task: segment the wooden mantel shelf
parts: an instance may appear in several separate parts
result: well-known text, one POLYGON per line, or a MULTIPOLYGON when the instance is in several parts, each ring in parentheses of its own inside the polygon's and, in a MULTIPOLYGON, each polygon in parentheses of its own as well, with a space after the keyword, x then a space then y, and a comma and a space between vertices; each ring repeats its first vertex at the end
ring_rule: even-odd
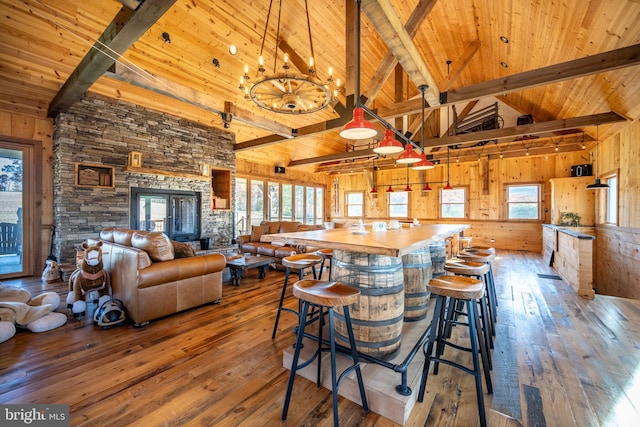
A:
POLYGON ((125 172, 142 174, 153 175, 160 175, 172 177, 189 179, 194 180, 199 180, 208 181, 211 177, 195 174, 191 174, 178 172, 174 172, 161 169, 146 168, 126 166, 124 169, 125 172))

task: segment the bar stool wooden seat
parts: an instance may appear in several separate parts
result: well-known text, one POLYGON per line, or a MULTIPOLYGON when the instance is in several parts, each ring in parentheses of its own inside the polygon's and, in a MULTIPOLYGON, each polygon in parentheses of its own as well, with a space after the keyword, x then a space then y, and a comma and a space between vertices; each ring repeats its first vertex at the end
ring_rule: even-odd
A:
POLYGON ((418 397, 418 401, 423 402, 429 370, 432 362, 434 363, 433 374, 438 375, 439 364, 443 363, 462 370, 474 376, 480 422, 481 427, 486 427, 486 414, 484 403, 482 380, 482 375, 478 353, 481 353, 487 393, 492 394, 492 385, 488 366, 485 362, 487 358, 483 335, 479 332, 480 320, 476 309, 477 301, 483 298, 484 290, 484 284, 479 280, 467 277, 451 275, 445 275, 434 279, 429 282, 428 288, 432 296, 436 298, 436 302, 428 340, 426 344, 425 355, 425 360, 418 397), (447 323, 463 324, 455 320, 450 320, 451 313, 446 313, 447 299, 452 300, 450 306, 456 306, 459 301, 466 305, 468 322, 470 347, 464 347, 449 341, 446 335, 447 323), (471 368, 443 357, 445 344, 459 350, 471 352, 473 367, 471 368))
POLYGON ((490 306, 492 321, 495 323, 497 319, 497 305, 498 305, 492 266, 493 262, 495 259, 495 249, 493 248, 478 249, 474 248, 468 248, 458 254, 458 258, 467 261, 486 263, 489 267, 489 271, 485 276, 485 280, 490 306))
MULTIPOLYGON (((445 265, 445 271, 454 274, 468 277, 472 277, 482 281, 485 287, 485 294, 480 305, 482 325, 482 329, 484 333, 485 340, 489 348, 493 348, 493 340, 492 338, 495 334, 495 322, 491 315, 489 294, 485 278, 489 270, 489 265, 483 262, 479 262, 456 260, 448 260, 445 265)), ((489 356, 489 363, 491 368, 491 359, 489 356)))
POLYGON ((342 380, 351 372, 355 370, 359 387, 363 411, 368 412, 368 405, 350 317, 349 310, 349 305, 358 302, 361 292, 357 289, 338 282, 305 279, 293 284, 293 295, 300 299, 302 306, 295 347, 282 415, 282 421, 286 420, 294 382, 297 370, 302 369, 317 359, 317 386, 320 387, 321 359, 322 351, 330 351, 333 414, 334 418, 334 426, 338 426, 338 388, 342 380), (347 368, 338 376, 336 370, 336 353, 334 319, 334 307, 342 307, 349 338, 350 352, 340 352, 353 360, 353 364, 347 368), (308 323, 309 306, 317 307, 320 312, 319 320, 318 349, 308 360, 298 363, 304 335, 305 328, 308 323), (325 308, 328 312, 330 337, 329 347, 323 346, 322 332, 325 308))
POLYGON ((304 270, 308 268, 312 268, 313 278, 318 279, 315 266, 323 262, 323 258, 319 255, 310 253, 308 254, 297 254, 282 258, 282 265, 286 268, 284 281, 277 311, 272 335, 272 339, 275 339, 281 311, 286 311, 294 314, 299 315, 300 309, 297 311, 283 306, 287 288, 290 273, 292 268, 299 270, 299 280, 304 279, 304 270))
POLYGON ((464 250, 464 252, 471 253, 483 252, 487 252, 493 255, 497 254, 495 248, 491 247, 475 246, 467 246, 464 250))
POLYGON ((332 267, 333 249, 329 248, 325 248, 327 249, 320 249, 316 251, 316 255, 317 254, 324 258, 323 259, 320 269, 319 278, 321 278, 325 267, 325 260, 329 259, 329 275, 328 277, 330 281, 331 277, 332 267))

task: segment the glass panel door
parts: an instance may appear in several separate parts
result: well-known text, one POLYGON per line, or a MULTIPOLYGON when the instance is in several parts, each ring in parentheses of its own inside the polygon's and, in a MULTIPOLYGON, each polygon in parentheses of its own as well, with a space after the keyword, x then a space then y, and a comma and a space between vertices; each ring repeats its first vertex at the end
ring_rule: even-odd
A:
POLYGON ((304 187, 296 185, 295 188, 294 198, 295 202, 294 216, 294 220, 302 223, 304 222, 305 194, 304 187))
POLYGON ((248 215, 247 208, 247 202, 248 198, 247 193, 247 178, 236 178, 235 181, 234 214, 235 216, 234 220, 236 233, 234 238, 240 235, 247 234, 249 231, 247 215, 248 215))
POLYGON ((0 275, 22 273, 24 269, 23 258, 23 237, 24 233, 23 226, 24 222, 23 213, 23 151, 0 147, 0 275))
POLYGON ((180 241, 190 241, 200 238, 200 212, 201 200, 200 193, 175 190, 169 191, 154 189, 132 188, 131 193, 131 228, 135 229, 165 233, 169 238, 180 241))
POLYGON ((292 221, 293 201, 292 184, 282 184, 282 221, 292 221))
POLYGON ((250 193, 250 205, 251 209, 250 213, 251 217, 250 222, 251 225, 260 225, 265 218, 264 211, 265 198, 264 197, 264 182, 256 180, 251 180, 250 193))
POLYGON ((278 221, 280 218, 280 187, 278 183, 270 182, 268 184, 268 197, 267 204, 268 202, 267 219, 269 221, 278 221))
POLYGON ((138 200, 138 219, 137 229, 155 232, 167 233, 167 211, 168 195, 155 194, 153 195, 139 195, 138 200))

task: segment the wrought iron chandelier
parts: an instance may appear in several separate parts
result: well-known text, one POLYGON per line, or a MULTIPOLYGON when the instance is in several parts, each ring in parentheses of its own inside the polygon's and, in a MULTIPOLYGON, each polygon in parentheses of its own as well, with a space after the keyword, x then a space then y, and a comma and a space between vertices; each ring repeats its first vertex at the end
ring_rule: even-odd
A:
POLYGON ((273 65, 273 70, 270 74, 265 71, 263 52, 273 6, 274 0, 270 0, 270 3, 258 61, 257 78, 252 84, 249 72, 249 66, 245 64, 244 75, 240 77, 240 84, 239 89, 245 92, 245 99, 250 99, 261 108, 278 113, 293 114, 304 114, 313 113, 323 109, 336 99, 340 88, 340 79, 333 80, 332 66, 328 68, 328 79, 324 82, 317 77, 311 30, 307 0, 305 0, 305 9, 309 38, 310 54, 307 71, 302 70, 298 73, 291 71, 290 59, 287 53, 283 53, 283 61, 280 72, 276 70, 280 39, 280 27, 282 7, 282 0, 278 0, 278 10, 273 65))

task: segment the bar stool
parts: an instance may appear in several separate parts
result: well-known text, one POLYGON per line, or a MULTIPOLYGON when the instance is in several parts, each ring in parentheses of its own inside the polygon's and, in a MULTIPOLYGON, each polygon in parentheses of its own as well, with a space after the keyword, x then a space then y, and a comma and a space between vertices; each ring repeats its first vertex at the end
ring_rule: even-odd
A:
POLYGON ((468 236, 460 236, 459 239, 459 252, 471 246, 472 237, 468 236))
POLYGON ((497 319, 497 306, 498 304, 494 278, 492 270, 492 264, 495 259, 495 248, 487 248, 483 250, 466 248, 468 249, 462 251, 458 254, 458 258, 467 261, 486 263, 489 267, 489 271, 485 275, 485 282, 487 286, 487 291, 489 300, 492 319, 494 323, 497 319))
MULTIPOLYGON (((491 350, 493 347, 493 337, 495 334, 495 324, 494 320, 490 314, 490 302, 488 296, 487 285, 484 279, 489 270, 489 266, 485 263, 481 262, 477 262, 456 260, 448 260, 445 265, 445 271, 457 275, 475 278, 483 282, 485 289, 485 294, 480 305, 482 325, 482 329, 484 333, 485 340, 491 350)), ((491 357, 489 357, 489 363, 491 369, 491 357)))
POLYGON ((447 252, 447 258, 453 258, 454 256, 454 252, 453 237, 449 236, 444 239, 447 252))
POLYGON ((484 403, 480 363, 477 352, 481 353, 487 393, 492 394, 492 385, 487 363, 486 348, 482 334, 479 329, 481 324, 476 308, 478 300, 482 299, 484 292, 484 284, 476 279, 462 276, 444 275, 429 281, 428 289, 436 298, 436 302, 428 340, 426 344, 425 355, 425 360, 418 397, 418 401, 423 402, 428 374, 432 360, 434 363, 433 374, 437 376, 440 363, 444 363, 464 371, 474 376, 475 382, 478 408, 481 426, 486 427, 486 414, 484 403), (463 323, 449 319, 450 314, 445 315, 448 297, 452 301, 451 305, 456 306, 459 301, 466 305, 468 322, 464 324, 469 327, 470 348, 463 347, 447 340, 446 331, 447 323, 452 322, 459 325, 463 323), (451 360, 442 358, 446 344, 456 349, 471 352, 473 364, 472 369, 451 360), (434 342, 436 346, 434 355, 434 342))
POLYGON ((328 259, 329 261, 329 274, 328 278, 331 279, 332 266, 333 250, 334 249, 328 248, 324 249, 320 249, 316 251, 316 255, 317 254, 323 257, 323 260, 321 265, 320 268, 319 278, 321 278, 324 270, 325 260, 328 259))
POLYGON ((305 279, 298 281, 293 286, 293 295, 300 299, 302 306, 295 347, 282 415, 282 421, 286 420, 294 382, 297 370, 302 369, 317 359, 317 386, 320 387, 321 357, 322 351, 330 350, 334 426, 338 426, 338 388, 342 380, 355 369, 359 388, 362 406, 365 413, 369 410, 353 332, 349 310, 349 305, 358 302, 361 292, 357 289, 338 282, 305 279), (347 368, 338 376, 336 370, 336 352, 334 322, 334 307, 343 307, 345 322, 349 337, 350 353, 344 355, 352 359, 353 364, 347 368), (319 317, 318 349, 308 360, 298 363, 310 306, 318 308, 321 313, 319 317), (328 311, 330 339, 329 347, 324 347, 322 338, 323 314, 325 307, 328 311))
POLYGON ((292 268, 296 268, 299 269, 299 278, 301 281, 304 277, 304 269, 311 267, 314 279, 318 279, 315 266, 323 262, 323 258, 319 255, 308 253, 310 254, 297 254, 282 258, 282 264, 286 269, 282 290, 275 321, 272 335, 272 339, 275 339, 281 311, 286 311, 297 315, 298 317, 301 304, 299 304, 299 310, 297 311, 283 306, 290 273, 292 268))

